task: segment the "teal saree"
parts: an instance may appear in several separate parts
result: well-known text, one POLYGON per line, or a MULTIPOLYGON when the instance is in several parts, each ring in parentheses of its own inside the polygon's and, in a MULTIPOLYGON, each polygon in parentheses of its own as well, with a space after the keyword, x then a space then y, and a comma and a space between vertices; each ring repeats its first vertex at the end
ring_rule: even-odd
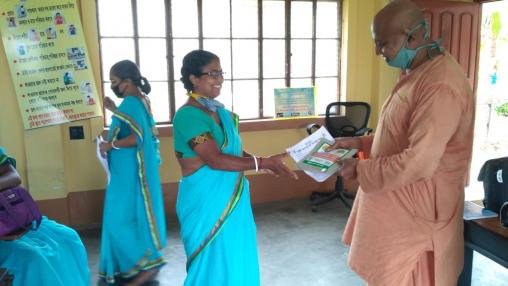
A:
MULTIPOLYGON (((256 239, 256 229, 250 203, 249 183, 241 172, 215 170, 205 165, 194 173, 181 179, 179 187, 176 210, 181 227, 181 236, 187 256, 187 276, 184 285, 214 285, 231 286, 235 285, 250 286, 260 285, 258 257, 256 239)), ((238 156, 242 156, 242 148, 241 141, 238 131, 238 117, 220 107, 218 114, 222 124, 224 135, 224 142, 221 148, 222 153, 238 156)), ((179 123, 175 121, 175 133, 185 130, 185 126, 176 126, 179 123)))
MULTIPOLYGON (((87 259, 87 254, 78 234, 72 229, 64 225, 58 223, 43 216, 40 226, 37 230, 30 230, 21 237, 15 240, 8 241, 0 240, 0 267, 8 269, 9 273, 14 274, 13 286, 39 285, 40 286, 66 286, 70 285, 81 286, 90 286, 90 274, 87 259)), ((7 156, 0 146, 0 165, 9 164, 15 167, 15 160, 7 156)))
POLYGON ((108 157, 110 172, 110 181, 106 189, 103 219, 99 276, 109 283, 114 283, 117 278, 130 279, 142 271, 162 266, 165 262, 161 250, 166 244, 166 233, 163 200, 159 172, 160 159, 159 148, 159 142, 154 131, 156 126, 153 118, 140 99, 134 96, 127 96, 114 113, 108 136, 109 141, 125 138, 133 132, 136 136, 137 145, 129 148, 113 149, 109 152, 108 157))

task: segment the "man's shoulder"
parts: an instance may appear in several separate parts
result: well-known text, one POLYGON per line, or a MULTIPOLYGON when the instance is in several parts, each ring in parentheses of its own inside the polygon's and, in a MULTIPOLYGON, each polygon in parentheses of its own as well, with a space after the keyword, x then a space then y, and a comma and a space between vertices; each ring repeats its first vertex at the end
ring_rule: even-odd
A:
POLYGON ((452 55, 446 52, 444 54, 434 59, 433 61, 426 70, 422 72, 420 79, 424 85, 434 85, 432 86, 440 85, 447 86, 460 89, 469 88, 469 82, 463 68, 456 60, 452 55))

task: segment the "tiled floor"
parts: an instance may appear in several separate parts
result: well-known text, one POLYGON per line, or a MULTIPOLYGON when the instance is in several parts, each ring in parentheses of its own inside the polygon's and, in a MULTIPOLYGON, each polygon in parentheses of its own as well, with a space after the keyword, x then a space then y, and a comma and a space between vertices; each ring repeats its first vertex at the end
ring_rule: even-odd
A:
MULTIPOLYGON (((254 207, 257 229, 261 277, 261 285, 280 286, 327 286, 342 285, 353 286, 366 284, 347 266, 346 260, 348 249, 341 243, 340 238, 347 219, 347 212, 343 205, 337 200, 321 207, 317 213, 311 212, 309 202, 305 200, 292 201, 268 204, 254 207)), ((179 230, 175 218, 169 218, 168 239, 168 246, 164 251, 168 264, 162 269, 157 278, 150 286, 182 285, 185 278, 185 255, 182 243, 179 237, 179 230)), ((508 270, 480 255, 475 255, 472 286, 508 286, 508 270)), ((100 230, 81 232, 83 240, 88 250, 90 269, 92 273, 92 285, 97 285, 97 279, 100 239, 100 230)))

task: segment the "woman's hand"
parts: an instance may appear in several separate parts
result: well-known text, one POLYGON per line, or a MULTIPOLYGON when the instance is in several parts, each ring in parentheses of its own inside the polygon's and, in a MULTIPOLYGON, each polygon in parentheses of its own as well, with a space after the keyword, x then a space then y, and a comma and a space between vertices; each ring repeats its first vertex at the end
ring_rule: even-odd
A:
POLYGON ((111 111, 115 111, 117 108, 117 107, 114 101, 110 98, 109 97, 105 97, 104 100, 104 107, 109 110, 111 111))
POLYGON ((335 143, 330 147, 326 150, 343 149, 355 149, 362 150, 362 142, 359 137, 337 137, 339 138, 335 138, 335 143))
POLYGON ((280 153, 282 154, 277 154, 269 157, 259 158, 259 168, 264 169, 268 172, 273 174, 277 176, 281 175, 290 177, 294 179, 298 179, 298 176, 286 166, 283 160, 287 155, 287 153, 280 153))
POLYGON ((108 151, 109 152, 112 148, 111 143, 107 141, 103 141, 99 143, 99 147, 101 155, 103 158, 107 158, 108 151))

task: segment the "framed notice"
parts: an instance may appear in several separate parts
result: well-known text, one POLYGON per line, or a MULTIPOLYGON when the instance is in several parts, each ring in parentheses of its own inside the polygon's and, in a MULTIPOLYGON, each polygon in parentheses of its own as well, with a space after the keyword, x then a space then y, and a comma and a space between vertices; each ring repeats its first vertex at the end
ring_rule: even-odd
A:
POLYGON ((315 105, 315 87, 309 87, 307 88, 286 88, 274 89, 275 111, 275 117, 278 119, 298 118, 307 117, 312 117, 316 116, 315 105))
POLYGON ((0 0, 0 32, 8 62, 12 79, 25 129, 39 128, 93 117, 102 116, 102 111, 98 102, 99 98, 94 80, 86 47, 79 15, 76 0, 51 0, 39 1, 17 0, 0 0))

